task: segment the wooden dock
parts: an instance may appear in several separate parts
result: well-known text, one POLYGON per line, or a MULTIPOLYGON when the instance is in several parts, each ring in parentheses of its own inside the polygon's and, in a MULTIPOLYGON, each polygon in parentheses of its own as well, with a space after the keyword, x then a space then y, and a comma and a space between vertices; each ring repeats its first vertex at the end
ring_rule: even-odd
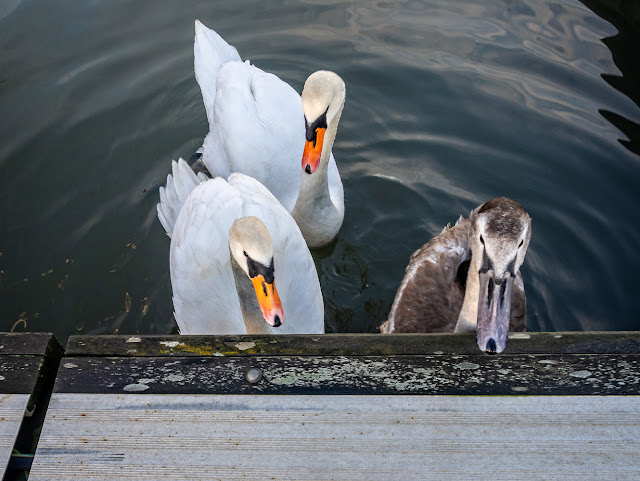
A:
POLYGON ((520 333, 511 335, 507 351, 496 357, 479 352, 473 335, 386 335, 258 336, 74 336, 70 338, 56 378, 29 480, 114 480, 137 479, 224 480, 405 480, 548 479, 639 480, 640 474, 640 333, 520 333))
POLYGON ((0 333, 0 460, 5 477, 9 477, 11 471, 28 469, 33 455, 35 442, 33 430, 38 429, 42 424, 53 385, 59 361, 62 355, 62 348, 51 334, 28 334, 22 333, 8 334, 0 333))

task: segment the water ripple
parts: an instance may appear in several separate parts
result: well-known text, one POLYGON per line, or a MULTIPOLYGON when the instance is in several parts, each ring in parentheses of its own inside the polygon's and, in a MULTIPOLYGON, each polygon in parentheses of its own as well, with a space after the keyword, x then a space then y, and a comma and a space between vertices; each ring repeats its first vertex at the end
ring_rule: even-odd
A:
POLYGON ((10 301, 1 320, 8 329, 24 311, 30 315, 30 328, 54 329, 60 337, 77 332, 169 332, 173 327, 168 265, 168 241, 154 215, 159 189, 169 171, 171 159, 190 156, 207 132, 207 120, 192 70, 193 19, 198 18, 215 29, 257 66, 280 76, 299 92, 308 73, 320 68, 336 69, 347 82, 347 100, 334 150, 345 186, 346 218, 336 243, 314 252, 325 298, 327 329, 342 332, 375 331, 386 317, 410 254, 445 226, 492 196, 507 195, 521 202, 533 217, 533 240, 523 268, 532 330, 631 328, 640 313, 634 301, 633 274, 638 268, 640 161, 617 140, 625 135, 606 119, 616 119, 616 125, 640 123, 639 106, 607 82, 623 74, 604 39, 617 35, 618 29, 576 1, 426 1, 368 2, 279 0, 265 5, 246 2, 160 2, 59 4, 36 0, 0 6, 0 103, 5 114, 0 117, 0 199, 4 208, 0 224, 0 271, 10 286, 1 292, 10 301), (62 319, 52 328, 44 319, 62 319))

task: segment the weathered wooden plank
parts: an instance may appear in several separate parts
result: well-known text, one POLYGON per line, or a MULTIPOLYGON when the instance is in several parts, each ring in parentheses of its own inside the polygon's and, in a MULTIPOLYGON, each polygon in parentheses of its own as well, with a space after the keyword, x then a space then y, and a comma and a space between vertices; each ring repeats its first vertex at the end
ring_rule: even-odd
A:
POLYGON ((53 337, 51 333, 0 333, 0 356, 5 355, 38 355, 42 356, 46 354, 48 348, 50 348, 50 343, 53 337))
MULTIPOLYGON (((160 356, 219 356, 290 355, 294 356, 309 355, 361 356, 428 355, 484 355, 478 348, 473 334, 414 334, 392 335, 368 334, 327 334, 323 335, 241 336, 70 336, 65 352, 70 356, 124 356, 129 357, 160 356)), ((554 333, 512 333, 506 350, 501 356, 516 354, 640 354, 640 331, 628 332, 576 332, 554 333)))
POLYGON ((53 392, 78 393, 122 393, 129 392, 189 394, 453 394, 488 394, 493 395, 516 394, 562 395, 597 394, 637 394, 640 390, 640 355, 598 355, 435 356, 368 357, 364 356, 281 356, 181 358, 96 358, 82 357, 64 358, 53 392), (262 379, 255 383, 247 381, 246 374, 250 368, 259 368, 262 379))
POLYGON ((38 391, 38 381, 43 355, 30 355, 0 355, 0 471, 5 474, 8 470, 9 462, 23 423, 26 411, 30 413, 34 410, 37 396, 33 394, 38 391))
POLYGON ((10 471, 9 462, 14 446, 23 452, 33 453, 34 431, 42 425, 47 402, 52 389, 58 362, 63 350, 52 334, 33 333, 7 334, 0 333, 0 465, 3 473, 10 471))
POLYGON ((4 473, 11 455, 27 406, 29 399, 29 394, 0 394, 0 470, 4 473))
POLYGON ((63 354, 63 349, 51 333, 22 333, 18 334, 0 334, 0 342, 4 349, 0 354, 0 394, 30 394, 29 409, 33 407, 42 394, 43 390, 50 389, 46 381, 53 382, 59 361, 63 354), (24 352, 20 352, 20 348, 24 348, 24 352))
POLYGON ((30 394, 34 391, 39 374, 43 356, 36 356, 26 355, 24 356, 13 355, 9 356, 0 356, 0 394, 30 394))
POLYGON ((69 394, 55 393, 52 399, 29 480, 113 480, 138 479, 223 480, 360 480, 379 481, 521 479, 570 480, 640 480, 640 396, 543 397, 405 396, 292 396, 194 395, 69 394))

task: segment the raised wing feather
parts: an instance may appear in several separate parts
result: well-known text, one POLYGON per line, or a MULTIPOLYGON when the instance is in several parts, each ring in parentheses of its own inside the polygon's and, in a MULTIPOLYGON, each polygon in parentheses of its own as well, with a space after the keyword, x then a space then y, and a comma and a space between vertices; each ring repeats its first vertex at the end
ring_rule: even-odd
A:
POLYGON ((167 176, 167 184, 159 189, 160 201, 157 205, 157 209, 158 217, 168 236, 171 238, 175 223, 185 201, 195 187, 207 178, 203 176, 197 176, 181 157, 178 161, 172 161, 172 173, 167 176))
POLYGON ((214 31, 206 27, 196 19, 195 24, 194 57, 194 70, 197 82, 200 86, 209 124, 213 124, 213 113, 212 108, 215 102, 216 90, 216 79, 220 68, 224 63, 232 61, 242 61, 235 47, 231 46, 214 31))

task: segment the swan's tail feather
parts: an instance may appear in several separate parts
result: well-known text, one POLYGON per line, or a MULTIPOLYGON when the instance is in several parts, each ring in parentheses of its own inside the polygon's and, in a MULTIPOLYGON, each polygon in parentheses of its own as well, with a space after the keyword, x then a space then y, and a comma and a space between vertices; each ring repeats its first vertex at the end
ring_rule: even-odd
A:
POLYGON ((158 217, 168 236, 171 237, 179 213, 184 203, 191 192, 197 185, 209 179, 202 173, 196 174, 181 157, 178 161, 172 161, 172 173, 167 176, 166 186, 159 188, 160 200, 157 206, 158 217))
POLYGON ((194 61, 194 66, 195 76, 201 90, 209 124, 211 127, 213 119, 213 109, 216 92, 216 83, 218 72, 222 64, 231 61, 242 61, 235 47, 231 46, 213 30, 208 28, 198 20, 195 20, 194 61))

